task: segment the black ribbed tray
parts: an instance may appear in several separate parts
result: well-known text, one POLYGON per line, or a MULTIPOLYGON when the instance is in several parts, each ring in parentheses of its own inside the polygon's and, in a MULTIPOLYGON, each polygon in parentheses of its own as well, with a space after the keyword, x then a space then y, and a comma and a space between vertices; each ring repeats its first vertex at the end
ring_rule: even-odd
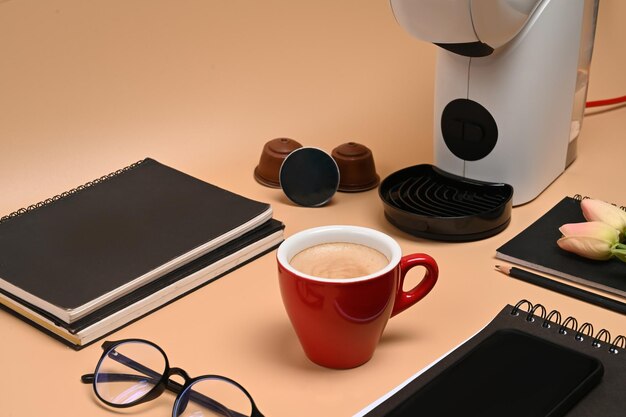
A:
POLYGON ((485 182, 469 179, 451 174, 428 164, 422 164, 403 169, 390 175, 381 182, 379 193, 384 205, 385 216, 390 223, 402 230, 415 236, 438 240, 453 241, 466 241, 482 239, 498 233, 506 228, 510 221, 513 189, 509 184, 485 182))

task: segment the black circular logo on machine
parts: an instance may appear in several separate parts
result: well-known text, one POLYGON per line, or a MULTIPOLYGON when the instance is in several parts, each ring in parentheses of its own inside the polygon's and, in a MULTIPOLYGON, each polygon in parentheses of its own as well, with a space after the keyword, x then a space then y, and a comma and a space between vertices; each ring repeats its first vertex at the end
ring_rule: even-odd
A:
POLYGON ((480 104, 468 99, 455 99, 447 104, 442 113, 441 120, 441 129, 444 142, 453 154, 462 160, 474 161, 482 159, 492 151, 496 144, 498 137, 498 130, 496 122, 490 112, 480 104))

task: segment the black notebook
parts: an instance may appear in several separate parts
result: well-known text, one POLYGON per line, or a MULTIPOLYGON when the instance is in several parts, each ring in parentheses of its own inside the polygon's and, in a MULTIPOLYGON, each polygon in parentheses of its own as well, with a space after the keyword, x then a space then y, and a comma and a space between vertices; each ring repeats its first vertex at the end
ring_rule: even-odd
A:
POLYGON ((272 211, 270 205, 249 199, 207 183, 148 158, 125 168, 23 210, 18 211, 0 219, 0 289, 28 305, 43 311, 62 322, 69 324, 245 234, 271 219, 272 211))
POLYGON ((507 261, 605 291, 621 296, 626 298, 626 265, 618 260, 599 261, 587 259, 561 249, 556 242, 562 236, 558 228, 564 224, 581 222, 585 221, 580 205, 582 197, 577 195, 573 197, 566 197, 524 230, 496 250, 496 258, 507 261))
POLYGON ((595 330, 590 323, 579 323, 573 316, 563 318, 560 312, 554 310, 549 312, 541 305, 522 300, 516 306, 508 305, 485 327, 467 341, 360 412, 356 417, 444 417, 461 415, 469 417, 597 417, 622 417, 626 408, 626 338, 621 335, 613 337, 607 329, 595 330))
POLYGON ((77 350, 82 348, 192 292, 261 256, 276 248, 282 242, 284 225, 276 219, 271 219, 262 225, 194 260, 83 317, 70 324, 62 322, 52 315, 9 294, 0 290, 0 307, 77 350))

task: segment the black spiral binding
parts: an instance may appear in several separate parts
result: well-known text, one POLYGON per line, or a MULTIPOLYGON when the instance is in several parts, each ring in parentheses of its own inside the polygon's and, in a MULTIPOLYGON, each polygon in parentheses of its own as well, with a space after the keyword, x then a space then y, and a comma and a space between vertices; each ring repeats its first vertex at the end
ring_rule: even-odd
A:
POLYGON ((145 161, 144 159, 122 168, 81 185, 64 192, 60 194, 31 205, 25 208, 22 208, 7 215, 0 217, 0 224, 1 224, 11 219, 45 206, 83 190, 110 179, 120 174, 130 170, 136 167, 145 161))
POLYGON ((587 322, 579 325, 575 317, 569 316, 563 320, 560 312, 554 309, 548 313, 544 306, 540 304, 533 305, 530 301, 523 299, 515 305, 510 314, 515 316, 519 316, 522 310, 526 315, 526 321, 533 322, 538 318, 543 319, 542 327, 549 328, 554 324, 559 326, 558 333, 562 335, 566 335, 571 331, 574 335, 574 339, 580 342, 584 342, 590 340, 591 345, 595 348, 600 348, 607 345, 610 353, 617 354, 626 349, 626 336, 620 335, 612 339, 610 332, 605 329, 601 329, 596 333, 592 324, 587 322))
MULTIPOLYGON (((577 194, 572 197, 572 198, 579 201, 583 201, 582 200, 591 198, 592 197, 585 196, 579 195, 581 194, 577 194)), ((620 208, 622 210, 626 211, 626 206, 618 206, 615 204, 610 203, 613 205, 620 208)))

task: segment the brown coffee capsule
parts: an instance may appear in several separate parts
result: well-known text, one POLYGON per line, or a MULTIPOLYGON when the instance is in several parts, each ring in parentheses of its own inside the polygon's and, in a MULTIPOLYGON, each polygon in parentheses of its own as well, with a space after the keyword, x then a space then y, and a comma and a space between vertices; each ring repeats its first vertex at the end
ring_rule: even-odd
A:
POLYGON ((349 142, 336 147, 332 152, 332 156, 335 160, 340 170, 340 182, 338 191, 347 192, 357 192, 369 190, 376 187, 379 183, 380 178, 376 171, 373 156, 371 150, 364 145, 354 142, 349 142))
POLYGON ((259 162, 254 171, 254 177, 260 184, 274 188, 280 188, 279 174, 280 168, 285 158, 294 150, 303 147, 300 143, 292 139, 286 138, 277 138, 267 142, 264 146, 259 162))

